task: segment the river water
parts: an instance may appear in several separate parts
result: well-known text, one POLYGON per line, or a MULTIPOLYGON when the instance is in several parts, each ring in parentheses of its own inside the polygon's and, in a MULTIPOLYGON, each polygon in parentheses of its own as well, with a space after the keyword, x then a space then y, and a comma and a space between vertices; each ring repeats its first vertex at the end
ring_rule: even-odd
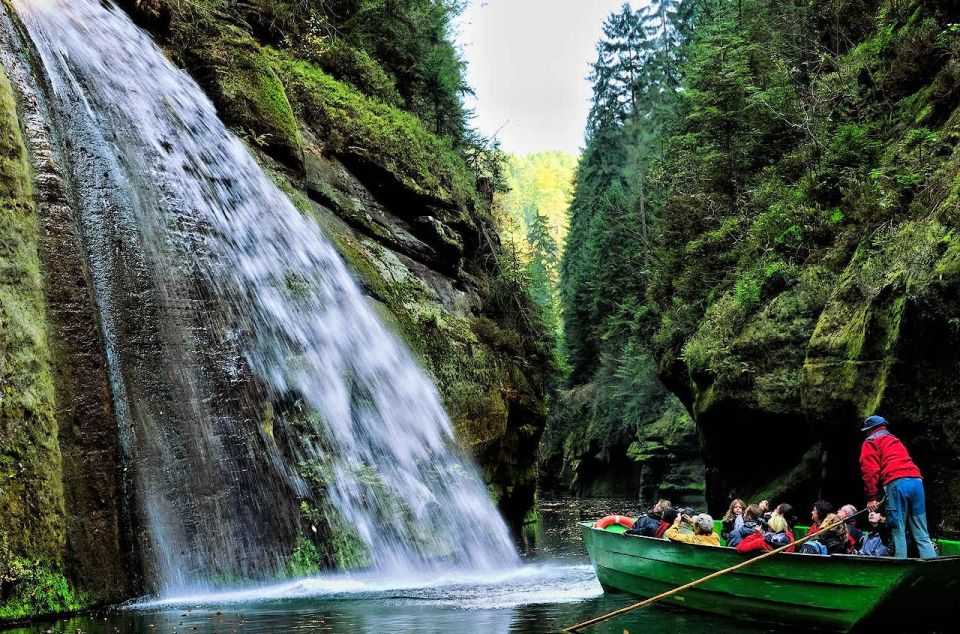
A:
MULTIPOLYGON (((600 500, 556 500, 540 502, 538 523, 526 527, 516 536, 523 563, 513 571, 494 574, 437 574, 396 578, 380 575, 339 575, 318 577, 203 596, 176 597, 153 603, 144 602, 104 613, 34 624, 11 631, 22 634, 131 633, 192 633, 336 632, 365 633, 409 632, 430 633, 546 633, 627 605, 633 598, 628 595, 603 595, 576 528, 576 521, 613 512, 637 514, 632 503, 600 500)), ((662 607, 638 611, 589 630, 593 633, 621 634, 625 632, 700 631, 745 633, 787 630, 662 607)))

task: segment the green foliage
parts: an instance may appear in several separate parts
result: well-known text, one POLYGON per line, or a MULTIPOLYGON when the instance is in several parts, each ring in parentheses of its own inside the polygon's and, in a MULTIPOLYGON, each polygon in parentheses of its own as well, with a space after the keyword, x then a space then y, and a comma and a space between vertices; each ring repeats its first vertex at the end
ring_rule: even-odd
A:
POLYGON ((287 563, 287 575, 291 577, 302 577, 317 574, 322 570, 323 564, 323 558, 319 549, 313 541, 301 536, 298 540, 294 551, 290 556, 287 563))
POLYGON ((567 208, 572 194, 576 159, 562 152, 544 152, 521 156, 508 156, 505 178, 506 191, 495 208, 495 218, 507 252, 515 259, 525 275, 534 301, 542 309, 546 327, 557 340, 557 356, 562 354, 562 323, 560 313, 559 280, 559 267, 562 256, 562 249, 568 230, 567 208))
POLYGON ((92 602, 85 594, 75 592, 63 574, 42 563, 21 558, 4 558, 4 552, 0 549, 0 622, 78 611, 89 607, 92 602))
MULTIPOLYGON (((710 0, 691 4, 690 21, 678 29, 681 51, 674 71, 679 86, 665 108, 655 109, 644 102, 645 86, 664 86, 651 76, 634 85, 639 70, 620 55, 650 56, 651 40, 638 44, 636 15, 628 8, 608 21, 595 72, 595 102, 571 208, 571 225, 562 268, 562 290, 572 392, 591 386, 593 403, 614 402, 616 386, 597 381, 604 364, 628 346, 648 347, 661 375, 677 388, 699 420, 708 451, 717 452, 717 420, 733 409, 760 418, 795 415, 803 406, 824 407, 816 416, 829 416, 840 401, 859 413, 877 405, 891 387, 886 377, 895 362, 904 314, 927 316, 949 293, 934 271, 953 262, 946 254, 958 216, 956 132, 960 117, 960 49, 954 16, 939 2, 876 0, 798 3, 775 0, 710 0), (829 403, 816 402, 816 393, 829 393, 829 403)), ((638 442, 632 453, 646 457, 645 445, 638 442)))
POLYGON ((639 294, 649 281, 657 223, 657 161, 664 149, 658 135, 671 123, 678 96, 678 66, 684 55, 689 14, 681 3, 665 0, 634 11, 628 4, 608 18, 598 49, 598 58, 593 68, 594 96, 587 127, 587 146, 579 164, 575 191, 570 210, 570 233, 561 265, 561 289, 565 328, 565 343, 574 382, 586 380, 596 368, 606 341, 615 340, 616 324, 606 322, 618 313, 618 305, 639 294))

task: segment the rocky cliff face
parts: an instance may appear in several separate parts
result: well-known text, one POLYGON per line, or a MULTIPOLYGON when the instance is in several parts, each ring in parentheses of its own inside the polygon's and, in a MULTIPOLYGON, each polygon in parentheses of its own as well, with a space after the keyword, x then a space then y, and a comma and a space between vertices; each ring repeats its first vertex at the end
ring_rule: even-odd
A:
POLYGON ((106 374, 105 349, 100 337, 90 286, 62 180, 55 167, 53 144, 42 121, 25 62, 10 55, 14 29, 5 18, 0 33, 6 70, 0 73, 0 172, 4 217, 0 230, 3 267, 0 349, 3 361, 0 419, 0 502, 5 510, 0 524, 0 619, 15 619, 84 607, 94 603, 120 600, 135 590, 135 567, 129 559, 129 536, 123 529, 124 520, 119 443, 106 374))
POLYGON ((904 440, 925 474, 931 521, 940 534, 957 534, 960 522, 956 509, 958 458, 956 407, 958 331, 957 231, 960 213, 957 200, 960 85, 955 8, 938 2, 870 3, 854 10, 853 3, 839 3, 837 23, 819 33, 842 33, 847 42, 834 51, 829 67, 813 70, 807 101, 816 105, 808 114, 814 127, 751 177, 746 204, 758 193, 762 204, 750 218, 731 213, 725 221, 686 244, 681 265, 672 273, 671 293, 697 287, 705 309, 686 333, 661 327, 655 338, 661 377, 688 405, 702 436, 711 508, 721 509, 731 497, 784 499, 798 505, 823 496, 837 503, 864 503, 857 459, 862 438, 857 429, 864 417, 877 412, 892 420, 891 430, 904 440), (780 204, 770 178, 790 181, 790 199, 780 204), (702 287, 700 279, 720 280, 714 287, 702 287), (794 162, 800 155, 810 157, 804 166, 794 162), (864 22, 860 9, 872 17, 864 22))
MULTIPOLYGON (((298 208, 318 222, 352 267, 385 321, 407 342, 436 381, 464 449, 476 457, 491 492, 507 515, 519 520, 532 504, 535 485, 535 453, 545 418, 544 391, 548 361, 536 326, 516 304, 517 290, 498 274, 499 243, 489 212, 490 193, 479 192, 459 154, 373 87, 364 91, 325 72, 308 50, 269 46, 265 13, 251 13, 249 21, 195 4, 202 14, 182 10, 190 4, 158 1, 120 3, 167 47, 170 55, 205 88, 226 121, 243 137, 298 208)), ((48 137, 30 84, 28 55, 12 55, 20 45, 9 37, 17 30, 11 21, 5 26, 4 67, 20 77, 0 77, 0 193, 6 210, 0 234, 4 274, 0 280, 0 348, 3 354, 0 418, 0 503, 6 510, 0 523, 0 620, 74 609, 131 596, 142 589, 132 553, 139 538, 120 450, 96 308, 62 173, 56 167, 56 141, 48 137)))
POLYGON ((544 398, 548 362, 540 331, 515 304, 516 291, 499 275, 499 242, 489 211, 490 196, 472 182, 462 158, 443 140, 426 131, 415 117, 393 106, 394 97, 377 85, 375 68, 351 69, 349 84, 326 72, 337 43, 330 41, 289 48, 268 46, 272 15, 255 2, 238 18, 185 10, 180 4, 158 1, 123 1, 133 17, 165 43, 172 57, 204 87, 227 123, 243 135, 301 210, 317 220, 354 270, 385 318, 417 354, 436 381, 463 446, 476 457, 493 494, 508 517, 521 518, 532 503, 535 486, 535 451, 546 416, 544 398))
POLYGON ((704 503, 704 468, 696 427, 693 420, 679 399, 667 390, 658 378, 654 360, 647 350, 635 355, 629 348, 620 357, 604 361, 590 383, 559 392, 552 408, 540 449, 540 485, 542 490, 594 497, 633 497, 649 505, 661 498, 668 498, 676 505, 691 505, 701 509, 704 503))

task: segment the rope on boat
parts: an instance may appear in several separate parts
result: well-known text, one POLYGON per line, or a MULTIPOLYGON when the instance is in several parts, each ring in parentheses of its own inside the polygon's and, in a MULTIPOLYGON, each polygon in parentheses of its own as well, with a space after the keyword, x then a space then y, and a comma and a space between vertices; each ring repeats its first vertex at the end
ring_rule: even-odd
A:
MULTIPOLYGON (((791 543, 722 570, 710 574, 704 577, 642 601, 611 612, 565 628, 561 632, 570 633, 579 631, 585 628, 654 603, 687 590, 700 584, 744 567, 771 556, 775 555, 788 549, 800 545, 824 532, 837 526, 869 510, 864 508, 848 518, 823 526, 817 531, 791 543)), ((880 500, 881 505, 884 500, 880 500)))

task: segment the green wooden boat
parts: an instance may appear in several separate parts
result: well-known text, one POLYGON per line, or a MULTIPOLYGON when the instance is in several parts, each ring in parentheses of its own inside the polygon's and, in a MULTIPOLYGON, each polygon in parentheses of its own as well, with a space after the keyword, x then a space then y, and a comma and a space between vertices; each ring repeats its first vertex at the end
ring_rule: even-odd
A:
MULTIPOLYGON (((784 552, 710 581, 663 601, 667 604, 742 619, 846 632, 864 623, 880 623, 883 631, 896 623, 906 627, 942 623, 960 614, 960 542, 939 541, 943 557, 928 561, 843 555, 823 556, 784 552)), ((596 530, 591 522, 579 522, 583 538, 600 583, 606 592, 624 591, 647 599, 743 561, 747 557, 730 548, 690 545, 646 537, 624 535, 622 526, 596 530)))

